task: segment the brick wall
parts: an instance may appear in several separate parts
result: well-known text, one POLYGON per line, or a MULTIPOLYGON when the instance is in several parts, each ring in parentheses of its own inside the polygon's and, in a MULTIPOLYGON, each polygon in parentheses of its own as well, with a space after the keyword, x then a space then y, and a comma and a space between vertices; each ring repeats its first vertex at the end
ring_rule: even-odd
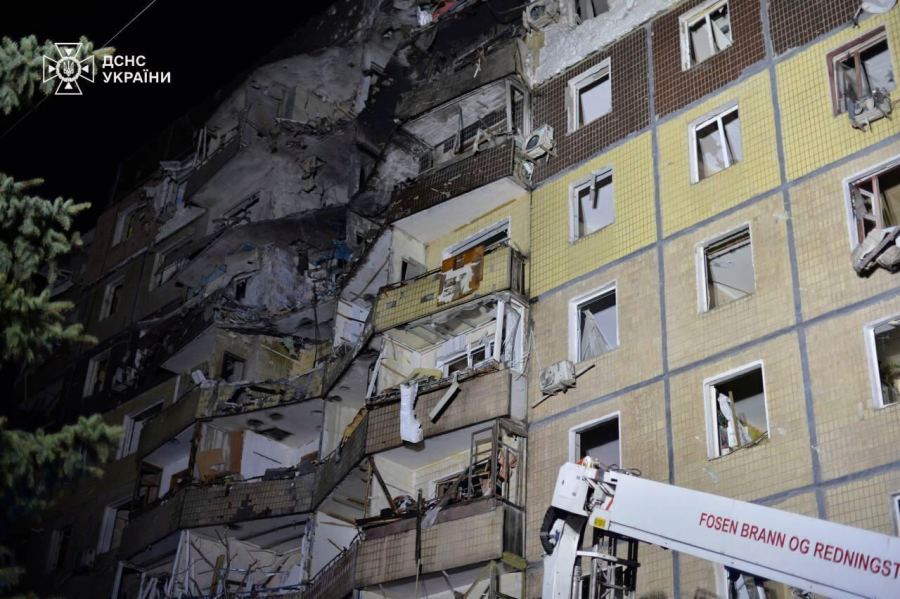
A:
POLYGON ((819 36, 838 27, 848 25, 860 4, 857 0, 809 0, 800 2, 796 0, 769 0, 769 16, 774 49, 776 53, 780 54, 792 48, 804 45, 819 36))
POLYGON ((535 89, 532 96, 532 121, 534 129, 546 123, 553 127, 555 154, 537 163, 533 180, 538 183, 566 168, 593 156, 606 147, 649 125, 649 108, 647 100, 649 93, 649 81, 645 74, 648 70, 645 30, 641 29, 634 32, 588 59, 567 69, 561 74, 535 89), (583 126, 571 133, 567 132, 567 105, 566 92, 569 80, 608 58, 610 59, 612 110, 607 114, 583 126))
POLYGON ((764 58, 765 48, 761 25, 759 0, 733 0, 728 3, 731 16, 733 42, 731 46, 687 70, 682 70, 679 17, 705 0, 692 0, 655 20, 652 25, 656 108, 657 115, 663 116, 681 108, 734 80, 748 67, 764 58))

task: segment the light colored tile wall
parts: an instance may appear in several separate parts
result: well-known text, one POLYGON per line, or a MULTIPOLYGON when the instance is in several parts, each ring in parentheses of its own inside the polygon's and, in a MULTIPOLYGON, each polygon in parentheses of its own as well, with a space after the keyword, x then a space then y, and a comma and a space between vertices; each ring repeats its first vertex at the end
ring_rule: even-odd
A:
POLYGON ((773 108, 768 73, 759 73, 746 81, 719 94, 660 126, 658 130, 660 188, 662 207, 663 228, 666 235, 712 216, 719 212, 779 185, 779 170, 775 142, 773 108), (692 122, 733 103, 737 101, 742 137, 743 160, 697 183, 691 183, 689 140, 689 129, 692 122))
POLYGON ((654 242, 656 238, 650 134, 643 134, 583 164, 572 171, 552 180, 533 192, 531 218, 532 232, 531 291, 535 296, 654 242), (594 171, 610 167, 613 172, 615 222, 594 234, 574 242, 570 242, 569 216, 570 187, 590 176, 594 171))
POLYGON ((893 469, 878 474, 829 488, 825 493, 826 508, 830 520, 858 528, 874 531, 893 536, 897 535, 898 531, 891 498, 900 492, 900 469, 893 469))
MULTIPOLYGON (((828 37, 797 54, 776 67, 788 179, 794 179, 883 139, 900 131, 900 119, 882 119, 872 124, 871 131, 861 131, 852 128, 846 114, 834 115, 831 97, 826 54, 883 24, 887 25, 888 41, 893 58, 895 79, 898 73, 900 45, 900 11, 890 11, 883 15, 872 15, 857 27, 849 27, 828 37)), ((891 94, 896 102, 900 91, 896 90, 891 94)))
POLYGON ((669 364, 672 369, 701 359, 795 323, 790 266, 781 193, 774 195, 665 244, 665 269, 669 364), (696 266, 697 248, 709 240, 747 224, 750 224, 756 288, 752 295, 700 313, 698 301, 698 277, 696 266))
POLYGON ((745 500, 758 499, 812 482, 810 451, 797 336, 791 332, 731 356, 725 357, 673 376, 671 380, 671 401, 675 483, 680 486, 745 500), (703 380, 759 360, 763 361, 770 438, 754 446, 714 459, 708 458, 707 429, 703 380))
POLYGON ((810 318, 896 287, 897 277, 879 268, 868 278, 860 278, 852 268, 850 255, 852 247, 848 226, 850 218, 846 204, 844 180, 900 155, 900 142, 896 142, 806 180, 790 190, 804 318, 810 318))
POLYGON ((540 369, 569 358, 568 339, 568 308, 570 300, 616 281, 619 334, 619 348, 591 360, 576 364, 576 373, 593 364, 593 368, 578 378, 575 388, 547 399, 535 409, 530 409, 530 420, 535 421, 625 387, 661 374, 660 321, 658 294, 658 275, 655 252, 644 252, 599 274, 589 277, 540 300, 534 306, 533 348, 529 360, 529 394, 531 407, 540 398, 539 379, 540 369))
POLYGON ((817 323, 808 329, 807 343, 818 439, 818 451, 824 480, 880 465, 895 462, 900 458, 897 449, 900 444, 900 407, 874 408, 865 343, 864 326, 874 321, 900 314, 900 296, 886 301, 817 323))

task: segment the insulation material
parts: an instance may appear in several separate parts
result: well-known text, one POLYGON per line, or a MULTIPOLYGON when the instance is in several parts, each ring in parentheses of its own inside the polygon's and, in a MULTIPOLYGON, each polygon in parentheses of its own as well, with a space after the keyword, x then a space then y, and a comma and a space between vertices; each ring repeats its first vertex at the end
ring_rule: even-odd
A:
POLYGON ((441 277, 441 288, 437 300, 438 305, 450 303, 468 295, 477 290, 481 281, 484 253, 484 246, 479 246, 447 259, 442 262, 441 277))
POLYGON ((420 443, 423 439, 423 433, 421 425, 416 416, 415 411, 418 383, 414 381, 400 385, 400 433, 402 441, 412 443, 420 443))

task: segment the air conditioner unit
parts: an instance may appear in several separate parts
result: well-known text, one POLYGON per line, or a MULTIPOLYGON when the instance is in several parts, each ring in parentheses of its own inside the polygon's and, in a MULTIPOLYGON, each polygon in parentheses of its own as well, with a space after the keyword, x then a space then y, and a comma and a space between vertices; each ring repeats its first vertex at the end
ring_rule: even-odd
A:
POLYGON ((549 25, 557 21, 559 17, 559 5, 558 0, 536 0, 528 4, 523 15, 523 21, 526 28, 535 29, 540 29, 549 25))
POLYGON ((548 125, 542 125, 528 137, 523 145, 523 152, 529 158, 534 160, 542 157, 548 153, 553 147, 553 128, 548 125))
POLYGON ((886 91, 879 89, 874 89, 871 95, 855 100, 848 101, 847 110, 852 126, 858 129, 864 129, 868 127, 871 122, 885 117, 891 114, 892 110, 892 102, 890 96, 886 91))
POLYGON ((540 384, 542 393, 546 395, 553 395, 567 390, 574 387, 576 383, 576 379, 574 365, 571 361, 565 360, 556 363, 540 371, 540 384))

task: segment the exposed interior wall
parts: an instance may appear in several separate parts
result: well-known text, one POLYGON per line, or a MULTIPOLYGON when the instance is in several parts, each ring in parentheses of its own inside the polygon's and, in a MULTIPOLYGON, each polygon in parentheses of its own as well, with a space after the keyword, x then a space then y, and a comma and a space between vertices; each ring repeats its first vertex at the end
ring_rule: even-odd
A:
POLYGON ((414 261, 422 265, 426 265, 426 248, 424 244, 398 228, 394 228, 393 232, 389 268, 388 283, 399 282, 402 269, 402 261, 405 259, 414 261))
POLYGON ((301 456, 310 448, 310 444, 300 447, 293 447, 248 430, 244 434, 243 447, 241 459, 241 474, 245 479, 262 476, 267 469, 289 467, 299 463, 301 456))
POLYGON ((320 511, 315 514, 315 527, 314 540, 312 547, 310 565, 310 576, 314 576, 331 560, 338 555, 339 551, 335 545, 342 548, 348 547, 357 534, 357 529, 346 522, 332 517, 320 511))
POLYGON ((427 245, 425 264, 428 270, 440 268, 444 253, 447 248, 468 238, 508 218, 510 222, 509 227, 510 242, 513 247, 526 254, 530 251, 530 194, 524 194, 484 214, 436 239, 427 245))

